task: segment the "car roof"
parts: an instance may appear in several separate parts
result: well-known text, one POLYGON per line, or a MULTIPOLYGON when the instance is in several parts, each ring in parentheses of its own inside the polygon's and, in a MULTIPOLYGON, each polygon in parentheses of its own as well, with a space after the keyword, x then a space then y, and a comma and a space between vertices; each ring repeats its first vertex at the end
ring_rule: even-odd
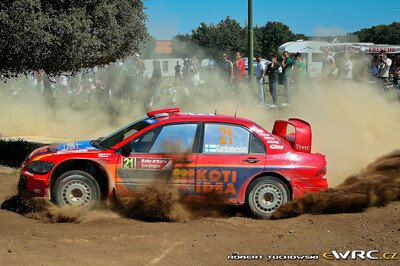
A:
POLYGON ((239 124, 249 126, 255 125, 255 123, 251 120, 239 117, 226 115, 216 114, 212 114, 190 113, 180 112, 180 108, 169 108, 167 109, 163 109, 151 111, 147 113, 148 117, 156 119, 157 121, 180 122, 189 121, 200 122, 219 122, 239 124))
POLYGON ((250 125, 256 124, 250 120, 244 118, 232 116, 216 114, 210 114, 188 113, 175 113, 167 116, 159 117, 155 118, 159 121, 163 121, 168 120, 172 122, 185 121, 193 121, 214 122, 220 122, 231 123, 247 125, 252 124, 250 125))

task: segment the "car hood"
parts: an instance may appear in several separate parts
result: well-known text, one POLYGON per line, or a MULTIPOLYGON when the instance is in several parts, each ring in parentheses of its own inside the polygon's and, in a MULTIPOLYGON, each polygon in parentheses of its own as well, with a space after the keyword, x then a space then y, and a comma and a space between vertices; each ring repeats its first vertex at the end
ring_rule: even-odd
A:
POLYGON ((35 156, 48 154, 55 153, 60 153, 77 152, 82 151, 82 152, 90 150, 99 150, 99 149, 91 145, 91 141, 90 140, 86 140, 84 141, 70 142, 52 145, 42 147, 35 150, 29 155, 28 159, 30 159, 35 156))
POLYGON ((68 151, 87 150, 97 150, 99 149, 91 145, 91 141, 89 140, 84 140, 86 141, 81 141, 64 143, 53 146, 54 148, 55 146, 56 151, 68 151))

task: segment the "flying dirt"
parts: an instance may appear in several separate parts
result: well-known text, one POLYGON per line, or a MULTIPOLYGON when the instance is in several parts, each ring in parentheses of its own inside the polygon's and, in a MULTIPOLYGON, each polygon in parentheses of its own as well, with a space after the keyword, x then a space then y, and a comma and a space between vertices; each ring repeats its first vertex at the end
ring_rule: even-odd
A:
POLYGON ((378 158, 359 173, 348 177, 343 183, 336 187, 324 191, 313 193, 309 193, 299 199, 283 205, 274 212, 271 219, 280 219, 292 217, 307 213, 316 214, 346 213, 353 212, 361 212, 367 208, 375 206, 381 207, 385 206, 391 202, 400 200, 400 150, 395 150, 389 154, 378 158))

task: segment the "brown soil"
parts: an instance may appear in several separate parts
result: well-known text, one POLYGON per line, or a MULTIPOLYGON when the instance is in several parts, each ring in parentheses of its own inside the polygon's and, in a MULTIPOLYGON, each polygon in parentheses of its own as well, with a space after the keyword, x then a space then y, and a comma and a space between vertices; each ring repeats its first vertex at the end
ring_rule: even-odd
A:
MULTIPOLYGON (((43 220, 34 216, 38 213, 25 216, 0 209, 0 264, 11 265, 28 265, 103 264, 142 265, 149 264, 174 265, 209 264, 213 265, 233 263, 226 258, 234 252, 244 255, 310 255, 315 254, 320 256, 318 264, 322 263, 332 265, 332 261, 323 259, 321 254, 335 250, 342 252, 349 250, 379 250, 380 254, 386 253, 400 252, 400 203, 396 201, 384 207, 372 207, 361 213, 318 215, 305 214, 295 218, 276 220, 257 220, 245 217, 203 218, 190 219, 184 222, 147 222, 135 219, 122 218, 113 212, 105 210, 88 213, 80 213, 75 210, 64 210, 62 215, 75 218, 70 220, 66 219, 54 220, 61 213, 50 209, 52 215, 43 220), (53 223, 58 220, 64 223, 53 223)), ((18 177, 17 170, 1 167, 0 172, 0 202, 15 194, 18 177)), ((360 259, 347 262, 352 265, 366 263, 360 259)), ((299 264, 299 261, 274 261, 278 264, 286 263, 299 264)), ((249 264, 266 263, 265 259, 261 261, 253 261, 249 264)), ((387 265, 397 261, 386 261, 387 265)), ((315 261, 309 263, 316 265, 315 261)), ((375 263, 380 261, 369 261, 375 263)))

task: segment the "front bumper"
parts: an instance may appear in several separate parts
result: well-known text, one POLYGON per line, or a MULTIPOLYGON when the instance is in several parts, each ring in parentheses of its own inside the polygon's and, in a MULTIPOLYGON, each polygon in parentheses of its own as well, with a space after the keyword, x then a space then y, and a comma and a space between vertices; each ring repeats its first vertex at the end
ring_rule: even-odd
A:
POLYGON ((25 171, 26 172, 21 173, 20 178, 18 185, 18 190, 20 194, 33 196, 34 197, 48 197, 49 195, 49 182, 48 175, 34 175, 30 173, 25 171))

